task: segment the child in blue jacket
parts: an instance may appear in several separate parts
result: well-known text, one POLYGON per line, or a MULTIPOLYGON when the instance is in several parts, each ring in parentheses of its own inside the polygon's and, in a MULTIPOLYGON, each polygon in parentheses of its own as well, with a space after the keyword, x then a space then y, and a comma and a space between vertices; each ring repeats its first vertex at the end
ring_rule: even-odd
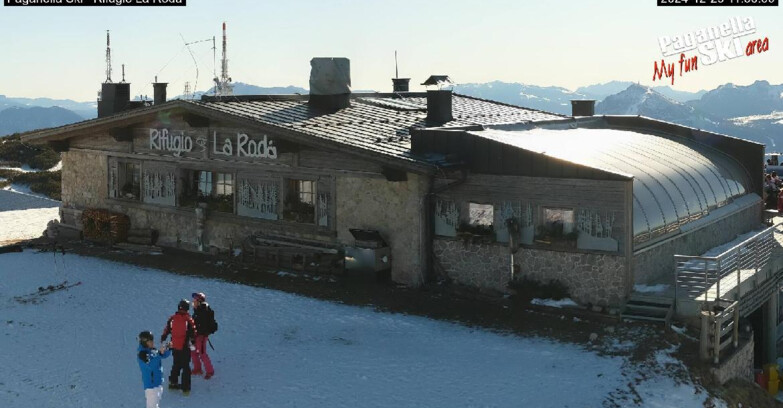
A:
POLYGON ((154 339, 153 334, 149 331, 144 331, 139 334, 139 343, 137 359, 141 372, 145 392, 147 408, 158 408, 163 390, 162 384, 163 378, 162 359, 171 356, 171 350, 164 345, 158 350, 154 348, 154 339))

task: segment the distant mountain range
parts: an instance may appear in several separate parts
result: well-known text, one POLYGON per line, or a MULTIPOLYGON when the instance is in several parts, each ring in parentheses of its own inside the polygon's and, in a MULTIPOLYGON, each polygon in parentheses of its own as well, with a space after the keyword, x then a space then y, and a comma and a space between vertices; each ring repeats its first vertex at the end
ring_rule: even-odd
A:
POLYGON ((13 106, 0 110, 0 137, 19 132, 59 126, 84 120, 84 118, 69 110, 57 106, 51 107, 27 107, 13 106))
MULTIPOLYGON (((592 85, 578 88, 575 92, 586 95, 591 99, 595 99, 597 101, 601 101, 607 97, 619 93, 635 83, 627 81, 611 81, 607 83, 592 85)), ((669 98, 679 102, 685 102, 698 99, 707 92, 703 90, 696 92, 692 92, 675 90, 668 86, 657 86, 651 88, 655 91, 669 98)))
POLYGON ((751 140, 767 145, 767 150, 779 150, 783 145, 783 93, 776 91, 780 86, 771 85, 765 81, 760 81, 748 86, 724 85, 703 95, 701 99, 684 103, 679 102, 665 96, 651 88, 633 84, 623 91, 607 97, 596 106, 596 114, 640 115, 751 140), (756 95, 766 96, 764 103, 757 103, 756 95), (748 113, 755 110, 755 115, 735 116, 739 113, 748 113), (768 97, 771 92, 777 92, 777 99, 768 97), (708 97, 711 103, 703 103, 708 97), (754 106, 752 110, 745 107, 754 106))
MULTIPOLYGON (((564 114, 571 114, 571 99, 597 99, 596 114, 611 114, 640 115, 757 141, 767 145, 768 150, 780 150, 783 146, 783 85, 773 85, 766 81, 759 81, 747 86, 727 84, 709 91, 690 92, 674 90, 667 86, 647 87, 626 81, 615 81, 581 87, 574 91, 554 86, 546 87, 516 83, 494 81, 489 83, 463 84, 455 86, 455 92, 521 106, 564 114)), ((60 125, 96 117, 96 103, 42 98, 10 98, 0 95, 0 136, 17 132, 60 125)), ((293 86, 281 87, 263 87, 237 82, 234 86, 234 95, 265 94, 308 94, 308 89, 293 86)), ((192 97, 197 98, 214 91, 211 89, 205 92, 198 92, 192 97)), ((184 99, 183 94, 170 99, 184 99)))
POLYGON ((9 107, 58 107, 67 109, 81 116, 85 119, 95 118, 97 115, 97 101, 89 102, 78 102, 68 99, 33 98, 13 98, 0 95, 0 111, 9 107))
MULTIPOLYGON (((279 87, 262 87, 235 81, 234 86, 234 95, 260 95, 283 94, 308 94, 309 90, 302 88, 293 86, 279 87)), ((199 99, 204 95, 210 95, 214 94, 215 88, 213 87, 204 92, 200 91, 193 94, 191 99, 199 99)), ((186 95, 179 95, 171 99, 186 99, 186 95)))

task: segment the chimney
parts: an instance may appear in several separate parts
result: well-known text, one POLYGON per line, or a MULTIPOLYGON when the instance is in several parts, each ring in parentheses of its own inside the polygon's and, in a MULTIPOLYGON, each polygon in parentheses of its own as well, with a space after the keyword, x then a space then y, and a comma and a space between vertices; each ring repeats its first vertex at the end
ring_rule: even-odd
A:
POLYGON ((336 110, 350 107, 351 82, 350 73, 350 62, 348 58, 335 58, 328 57, 324 58, 313 58, 311 61, 311 71, 309 83, 310 89, 309 104, 316 108, 330 110, 336 110))
POLYGON ((393 84, 393 92, 409 92, 409 86, 410 78, 392 78, 393 84))
POLYGON ((154 93, 154 100, 153 98, 154 105, 165 103, 167 99, 167 95, 166 91, 167 87, 167 83, 163 83, 157 82, 157 76, 156 78, 156 82, 153 83, 154 93))
POLYGON ((427 120, 432 122, 443 123, 453 120, 452 111, 452 93, 451 89, 441 89, 445 86, 454 86, 453 81, 446 75, 431 75, 426 81, 421 84, 427 86, 437 86, 438 90, 427 90, 427 120))
POLYGON ((101 97, 98 101, 98 118, 102 117, 109 116, 127 109, 130 101, 130 83, 102 83, 101 93, 101 97))
POLYGON ((595 112, 595 100, 571 100, 572 108, 572 116, 594 116, 595 112))

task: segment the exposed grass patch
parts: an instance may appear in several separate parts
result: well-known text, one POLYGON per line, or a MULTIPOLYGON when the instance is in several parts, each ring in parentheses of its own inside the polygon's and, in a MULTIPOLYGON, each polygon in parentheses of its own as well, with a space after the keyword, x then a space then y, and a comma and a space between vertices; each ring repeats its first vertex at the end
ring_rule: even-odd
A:
POLYGON ((61 200, 61 171, 29 172, 22 172, 14 170, 0 169, 0 178, 6 179, 0 182, 0 188, 3 188, 13 183, 27 185, 32 192, 43 195, 56 200, 61 200))
POLYGON ((19 167, 23 164, 26 164, 32 168, 44 170, 54 167, 60 160, 60 155, 49 147, 44 145, 32 145, 23 143, 18 135, 14 134, 6 137, 0 138, 0 165, 11 167, 19 167))

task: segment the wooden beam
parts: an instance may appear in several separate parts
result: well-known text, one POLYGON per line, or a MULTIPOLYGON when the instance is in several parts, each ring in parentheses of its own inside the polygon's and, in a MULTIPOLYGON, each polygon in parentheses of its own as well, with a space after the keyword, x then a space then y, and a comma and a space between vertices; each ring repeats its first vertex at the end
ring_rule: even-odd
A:
POLYGON ((132 141, 133 137, 133 133, 131 127, 123 127, 119 128, 115 128, 110 130, 109 132, 111 136, 115 141, 120 142, 127 142, 132 141))
POLYGON ((199 115, 191 113, 183 113, 183 119, 190 127, 199 128, 209 127, 210 119, 206 117, 199 115))
POLYGON ((60 153, 68 151, 69 149, 70 142, 66 139, 67 140, 53 141, 49 141, 48 144, 54 151, 60 153))

